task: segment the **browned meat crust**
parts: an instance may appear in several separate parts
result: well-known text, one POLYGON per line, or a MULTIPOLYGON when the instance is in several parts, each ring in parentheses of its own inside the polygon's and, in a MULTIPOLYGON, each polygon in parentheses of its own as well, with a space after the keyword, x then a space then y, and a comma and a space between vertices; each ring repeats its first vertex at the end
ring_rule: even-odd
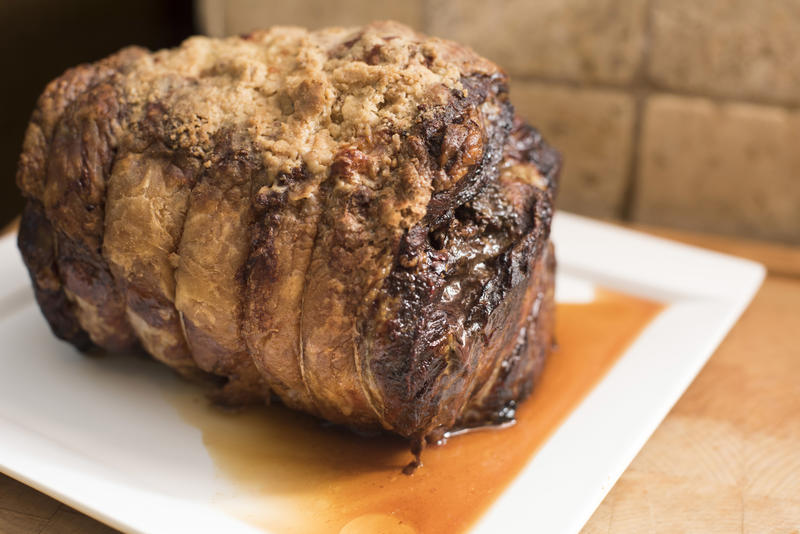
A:
POLYGON ((192 38, 176 49, 151 53, 133 47, 100 62, 72 69, 45 89, 26 135, 17 180, 28 201, 18 239, 41 308, 56 335, 78 346, 121 350, 137 345, 182 374, 218 383, 216 398, 235 405, 278 397, 284 404, 351 427, 388 430, 417 441, 436 439, 448 430, 512 419, 515 405, 529 394, 552 343, 554 255, 548 237, 560 158, 533 129, 514 119, 504 72, 461 45, 423 36, 395 23, 376 23, 362 28, 307 31, 296 28, 278 28, 223 40, 192 38))

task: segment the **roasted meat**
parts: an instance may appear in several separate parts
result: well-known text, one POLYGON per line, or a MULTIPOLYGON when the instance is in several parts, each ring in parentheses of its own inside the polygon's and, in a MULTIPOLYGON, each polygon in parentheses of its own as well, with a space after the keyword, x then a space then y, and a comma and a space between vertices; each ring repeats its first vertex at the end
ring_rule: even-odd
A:
POLYGON ((506 421, 533 387, 552 342, 554 259, 549 232, 560 159, 533 129, 514 116, 504 72, 495 65, 456 43, 426 37, 396 23, 375 23, 362 28, 309 31, 282 27, 226 39, 191 38, 178 48, 151 53, 132 47, 97 63, 73 68, 48 86, 39 101, 26 135, 16 180, 27 200, 18 242, 33 281, 38 303, 56 335, 82 348, 94 345, 114 352, 138 346, 187 377, 210 383, 217 401, 237 404, 278 399, 288 406, 356 429, 385 429, 416 441, 438 440, 447 430, 506 421))

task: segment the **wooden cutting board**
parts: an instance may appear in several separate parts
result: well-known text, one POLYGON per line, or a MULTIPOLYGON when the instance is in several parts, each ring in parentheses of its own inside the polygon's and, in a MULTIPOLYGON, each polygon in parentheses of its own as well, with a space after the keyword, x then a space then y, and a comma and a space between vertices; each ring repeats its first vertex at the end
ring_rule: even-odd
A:
POLYGON ((800 249, 706 236, 691 236, 683 233, 656 231, 682 240, 726 252, 730 251, 764 263, 771 272, 749 308, 584 527, 583 533, 800 533, 800 249))
MULTIPOLYGON (((730 334, 598 508, 582 533, 759 533, 800 534, 800 248, 669 231, 650 228, 649 232, 750 258, 765 264, 770 271, 764 285, 730 334)), ((10 478, 0 475, 0 533, 105 533, 113 530, 10 478)))

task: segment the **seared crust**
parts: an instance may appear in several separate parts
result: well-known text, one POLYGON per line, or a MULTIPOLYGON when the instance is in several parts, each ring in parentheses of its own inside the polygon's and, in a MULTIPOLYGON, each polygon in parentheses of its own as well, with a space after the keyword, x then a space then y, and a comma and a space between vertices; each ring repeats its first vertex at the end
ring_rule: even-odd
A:
POLYGON ((452 428, 500 421, 529 393, 551 343, 554 260, 548 237, 559 159, 534 130, 513 119, 505 74, 493 64, 455 43, 428 38, 396 23, 376 23, 362 28, 307 31, 297 28, 278 28, 222 40, 194 37, 178 48, 152 53, 130 48, 96 64, 78 67, 51 84, 42 96, 27 133, 17 179, 28 201, 19 241, 41 308, 57 335, 77 345, 119 350, 139 344, 152 355, 186 376, 220 381, 216 398, 235 404, 278 398, 288 406, 357 428, 382 428, 418 440, 452 428))
POLYGON ((20 235, 20 248, 31 275, 36 296, 56 334, 82 347, 87 345, 89 336, 115 349, 125 348, 132 341, 129 328, 120 318, 120 302, 105 263, 98 253, 97 238, 102 236, 102 214, 104 182, 110 160, 109 120, 113 121, 114 103, 103 99, 109 92, 108 82, 125 64, 147 53, 142 49, 131 47, 95 64, 73 68, 49 84, 39 99, 25 136, 17 174, 17 182, 24 195, 30 200, 24 212, 20 235), (100 101, 98 109, 92 109, 93 99, 100 101))
POLYGON ((549 146, 533 143, 537 133, 517 120, 505 146, 502 170, 472 200, 458 207, 453 217, 435 226, 421 222, 404 237, 396 262, 383 291, 361 322, 362 371, 376 404, 382 405, 383 425, 407 437, 437 435, 455 427, 472 426, 500 421, 510 405, 528 395, 551 345, 555 262, 548 242, 555 177, 549 182, 529 160, 535 157, 559 159, 549 146), (515 144, 530 144, 531 151, 519 162, 515 144))
POLYGON ((52 227, 45 215, 43 207, 36 200, 29 200, 26 205, 22 214, 18 236, 18 244, 33 283, 36 300, 56 336, 69 342, 81 349, 88 348, 91 343, 87 334, 81 327, 77 320, 73 305, 67 298, 56 267, 54 235, 52 227))

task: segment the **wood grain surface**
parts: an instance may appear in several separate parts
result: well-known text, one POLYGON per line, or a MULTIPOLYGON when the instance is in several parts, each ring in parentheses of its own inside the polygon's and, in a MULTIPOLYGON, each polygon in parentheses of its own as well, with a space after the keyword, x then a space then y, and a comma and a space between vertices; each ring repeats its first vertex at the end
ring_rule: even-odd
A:
POLYGON ((704 368, 601 504, 583 530, 584 534, 613 533, 800 533, 800 277, 769 275, 754 301, 704 368))
MULTIPOLYGON (((652 228, 645 229, 651 233, 754 259, 765 264, 770 273, 755 299, 711 359, 610 492, 583 529, 583 534, 650 533, 759 533, 800 534, 800 248, 652 228)), ((0 474, 0 533, 80 533, 97 534, 115 531, 6 476, 0 474)))

